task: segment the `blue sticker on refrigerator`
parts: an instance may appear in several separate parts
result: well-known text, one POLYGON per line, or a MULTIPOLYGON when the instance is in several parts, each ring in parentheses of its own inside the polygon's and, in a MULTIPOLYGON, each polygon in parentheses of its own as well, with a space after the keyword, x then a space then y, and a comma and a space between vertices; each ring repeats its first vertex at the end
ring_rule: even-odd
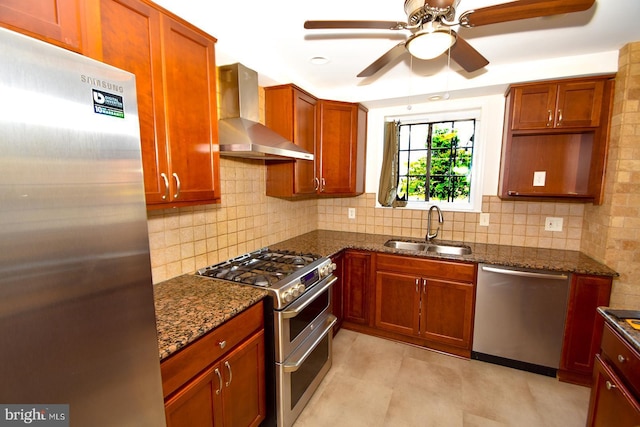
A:
POLYGON ((124 110, 123 97, 118 95, 112 94, 94 89, 92 89, 93 97, 94 112, 98 114, 108 115, 113 117, 124 118, 124 110))

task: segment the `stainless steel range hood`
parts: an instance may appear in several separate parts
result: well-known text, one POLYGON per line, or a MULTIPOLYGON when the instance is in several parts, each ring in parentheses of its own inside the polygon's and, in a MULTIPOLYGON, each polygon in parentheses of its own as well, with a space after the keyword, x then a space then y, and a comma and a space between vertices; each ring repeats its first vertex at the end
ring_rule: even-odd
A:
POLYGON ((270 160, 288 160, 295 159, 314 160, 314 155, 304 150, 279 134, 258 122, 259 113, 258 77, 256 72, 239 63, 218 67, 219 106, 219 135, 220 155, 247 158, 270 160))

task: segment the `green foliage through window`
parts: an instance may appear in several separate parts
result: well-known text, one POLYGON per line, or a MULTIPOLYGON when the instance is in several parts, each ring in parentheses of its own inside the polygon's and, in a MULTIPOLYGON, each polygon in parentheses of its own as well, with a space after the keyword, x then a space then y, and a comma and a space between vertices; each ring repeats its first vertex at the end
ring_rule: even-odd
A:
POLYGON ((470 201, 472 163, 474 146, 475 120, 461 120, 444 122, 399 124, 399 183, 398 194, 402 197, 406 197, 408 201, 466 203, 470 201))

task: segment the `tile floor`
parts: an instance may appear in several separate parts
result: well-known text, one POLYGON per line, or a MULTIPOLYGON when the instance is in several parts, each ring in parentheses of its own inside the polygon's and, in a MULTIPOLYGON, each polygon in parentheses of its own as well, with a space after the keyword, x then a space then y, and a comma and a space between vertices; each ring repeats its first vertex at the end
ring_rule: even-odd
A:
POLYGON ((334 363, 320 387, 296 422, 294 427, 413 427, 490 427, 507 426, 530 427, 581 427, 585 426, 590 392, 588 388, 560 382, 556 379, 474 360, 466 360, 342 329, 334 339, 334 363))

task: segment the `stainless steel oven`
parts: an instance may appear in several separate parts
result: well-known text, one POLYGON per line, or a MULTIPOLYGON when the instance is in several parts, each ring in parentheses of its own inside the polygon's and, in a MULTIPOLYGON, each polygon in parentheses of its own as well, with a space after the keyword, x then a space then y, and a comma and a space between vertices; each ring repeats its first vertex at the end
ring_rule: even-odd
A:
POLYGON ((273 368, 268 368, 267 383, 268 407, 272 408, 262 426, 290 427, 300 414, 332 365, 332 328, 337 319, 331 312, 331 287, 337 279, 333 274, 336 265, 328 258, 312 254, 301 254, 284 251, 274 251, 263 249, 199 270, 199 275, 265 288, 271 296, 269 307, 274 307, 267 312, 265 322, 266 334, 272 341, 266 345, 267 351, 266 359, 273 368))

